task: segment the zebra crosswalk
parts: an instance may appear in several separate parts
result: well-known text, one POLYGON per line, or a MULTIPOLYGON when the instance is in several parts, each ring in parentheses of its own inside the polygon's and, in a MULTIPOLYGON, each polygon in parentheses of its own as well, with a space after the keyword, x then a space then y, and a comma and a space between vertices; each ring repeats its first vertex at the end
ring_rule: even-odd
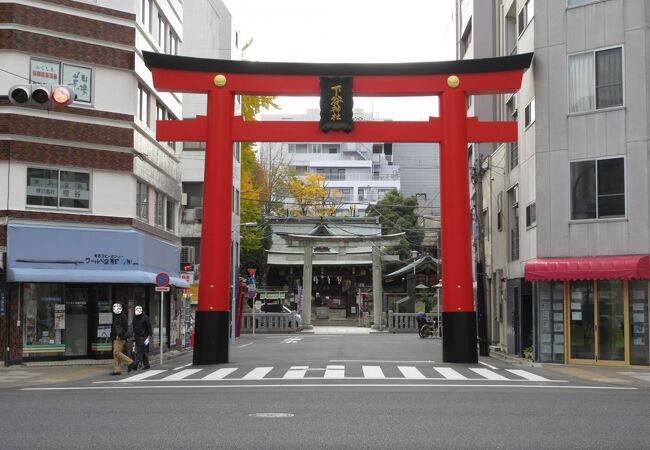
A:
POLYGON ((442 366, 397 364, 383 365, 354 365, 328 364, 324 366, 312 367, 305 365, 284 367, 264 366, 255 367, 185 368, 181 370, 155 369, 145 371, 116 380, 97 381, 101 383, 175 382, 228 381, 302 380, 384 380, 463 381, 535 382, 558 383, 566 380, 554 380, 528 370, 516 369, 504 369, 477 367, 446 367, 442 366))

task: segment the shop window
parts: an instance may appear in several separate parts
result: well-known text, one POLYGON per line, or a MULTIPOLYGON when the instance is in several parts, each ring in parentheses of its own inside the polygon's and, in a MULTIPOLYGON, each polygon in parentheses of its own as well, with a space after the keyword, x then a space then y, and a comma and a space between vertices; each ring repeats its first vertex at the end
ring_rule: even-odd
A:
POLYGON ((617 217, 625 217, 625 182, 624 157, 572 162, 570 166, 571 188, 571 219, 575 220, 617 217))
POLYGON ((48 357, 62 355, 65 351, 65 344, 64 339, 66 306, 64 301, 62 284, 30 283, 23 283, 22 288, 22 297, 24 305, 23 350, 25 357, 41 356, 48 357))
POLYGON ((539 311, 538 317, 539 341, 539 352, 538 357, 541 362, 549 362, 564 363, 564 347, 565 343, 564 328, 564 282, 550 282, 544 281, 538 283, 539 311))
POLYGON ((650 362, 649 330, 648 297, 648 281, 642 280, 632 280, 629 284, 630 293, 629 298, 630 336, 630 363, 634 365, 648 365, 650 362))
POLYGON ((89 209, 89 202, 90 174, 86 172, 76 172, 64 170, 53 169, 27 168, 26 204, 32 206, 42 206, 68 208, 72 208, 89 209))

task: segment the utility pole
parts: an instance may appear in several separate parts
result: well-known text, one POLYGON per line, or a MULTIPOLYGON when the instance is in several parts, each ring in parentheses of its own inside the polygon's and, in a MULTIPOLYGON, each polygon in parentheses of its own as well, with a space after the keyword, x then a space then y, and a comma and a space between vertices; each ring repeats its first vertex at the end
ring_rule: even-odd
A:
POLYGON ((475 159, 475 165, 472 178, 475 189, 475 196, 476 202, 475 207, 477 227, 477 256, 476 267, 477 297, 476 304, 479 352, 480 356, 489 356, 489 343, 487 333, 487 326, 485 300, 485 253, 483 233, 484 227, 482 216, 482 177, 483 173, 481 163, 480 152, 475 159))

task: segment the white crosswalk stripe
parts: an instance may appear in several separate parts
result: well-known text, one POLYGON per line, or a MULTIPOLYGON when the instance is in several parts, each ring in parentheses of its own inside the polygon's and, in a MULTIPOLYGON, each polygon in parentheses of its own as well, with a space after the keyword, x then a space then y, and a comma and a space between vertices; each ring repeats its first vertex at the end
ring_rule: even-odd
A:
POLYGON ((163 381, 175 381, 182 380, 189 376, 193 374, 201 371, 203 369, 184 369, 186 370, 181 370, 181 371, 166 377, 161 380, 163 381))
POLYGON ((408 366, 398 366, 399 371, 403 374, 406 379, 426 379, 426 378, 416 367, 408 366))
POLYGON ((240 380, 308 380, 327 379, 408 380, 465 381, 469 382, 484 381, 515 382, 565 382, 565 380, 552 380, 529 371, 518 369, 493 369, 470 367, 450 367, 390 365, 354 365, 350 366, 329 364, 325 367, 291 366, 283 373, 276 369, 273 374, 274 366, 268 366, 248 368, 230 367, 216 369, 192 368, 175 371, 160 369, 141 372, 123 379, 101 381, 97 383, 157 382, 240 380), (396 376, 396 368, 400 375, 396 376))
POLYGON ((379 379, 383 379, 386 377, 385 376, 380 366, 362 366, 363 373, 365 378, 379 379))
POLYGON ((448 367, 434 367, 434 371, 435 370, 441 374, 444 378, 451 380, 465 380, 468 378, 453 369, 448 367))
POLYGON ((345 378, 345 366, 341 365, 328 365, 326 368, 325 375, 324 373, 324 378, 333 379, 340 379, 345 378))
POLYGON ((304 378, 308 369, 308 366, 292 366, 285 374, 282 378, 289 379, 299 379, 304 378))
POLYGON ((209 374, 202 378, 204 380, 219 380, 224 378, 228 375, 237 370, 237 368, 221 368, 209 374))
POLYGON ((524 370, 514 369, 506 369, 507 371, 523 378, 530 381, 552 381, 548 379, 539 375, 534 374, 530 372, 524 370))
POLYGON ((249 380, 262 379, 274 368, 272 367, 257 367, 252 370, 243 377, 243 379, 249 380))
POLYGON ((148 370, 146 371, 138 374, 118 381, 122 382, 141 381, 155 376, 162 373, 166 372, 166 370, 148 370))
POLYGON ((499 374, 493 371, 494 370, 479 368, 470 368, 470 370, 485 378, 486 379, 491 380, 506 381, 509 379, 499 374))

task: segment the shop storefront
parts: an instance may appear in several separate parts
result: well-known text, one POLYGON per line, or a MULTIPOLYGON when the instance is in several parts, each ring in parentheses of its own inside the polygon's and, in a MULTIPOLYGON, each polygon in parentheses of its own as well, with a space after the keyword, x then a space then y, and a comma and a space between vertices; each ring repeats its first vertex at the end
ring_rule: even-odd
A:
POLYGON ((535 354, 538 361, 576 364, 631 365, 650 365, 649 326, 649 302, 650 258, 646 255, 628 255, 585 258, 559 258, 534 260, 526 264, 526 280, 534 281, 535 341, 535 354))
POLYGON ((114 230, 102 228, 59 227, 9 224, 8 229, 8 267, 7 274, 14 310, 18 312, 20 332, 11 344, 14 350, 12 360, 61 359, 111 356, 110 330, 112 320, 111 305, 116 302, 122 302, 131 316, 136 305, 142 306, 150 317, 154 331, 154 347, 162 340, 164 348, 174 348, 178 345, 180 332, 179 305, 183 295, 178 288, 186 287, 186 283, 177 277, 179 258, 178 247, 134 230, 114 230), (155 275, 160 272, 170 273, 174 287, 166 297, 162 328, 160 324, 160 294, 154 291, 155 275))

